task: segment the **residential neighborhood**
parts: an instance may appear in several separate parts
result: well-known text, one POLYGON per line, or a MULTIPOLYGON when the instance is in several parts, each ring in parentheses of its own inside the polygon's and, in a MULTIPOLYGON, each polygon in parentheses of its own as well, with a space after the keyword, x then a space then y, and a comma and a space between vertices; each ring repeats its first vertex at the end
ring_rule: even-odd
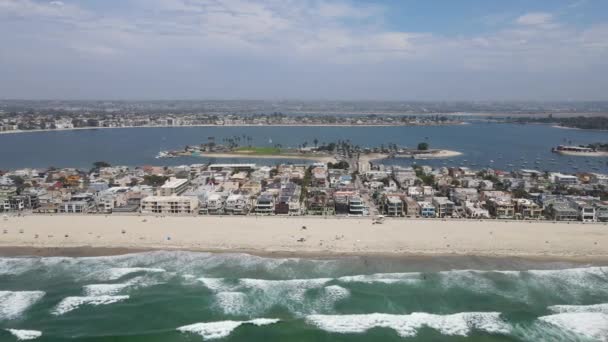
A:
POLYGON ((104 162, 97 162, 89 171, 72 168, 24 169, 0 172, 0 210, 6 214, 104 214, 171 215, 251 215, 367 217, 378 218, 479 219, 608 222, 608 175, 593 173, 566 174, 541 172, 527 169, 509 172, 490 169, 474 170, 467 167, 446 167, 369 165, 361 171, 344 162, 334 164, 330 163, 262 165, 250 164, 196 164, 170 167, 148 166, 136 167, 112 166, 104 162))

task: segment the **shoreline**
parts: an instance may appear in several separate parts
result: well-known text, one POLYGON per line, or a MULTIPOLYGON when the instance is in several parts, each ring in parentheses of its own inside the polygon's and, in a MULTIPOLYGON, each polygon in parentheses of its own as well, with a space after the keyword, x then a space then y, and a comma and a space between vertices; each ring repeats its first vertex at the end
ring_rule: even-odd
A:
POLYGON ((59 132, 72 131, 89 130, 112 129, 146 128, 179 128, 202 127, 283 127, 396 127, 424 127, 447 126, 454 126, 467 125, 467 122, 456 122, 454 123, 423 125, 413 125, 391 124, 310 124, 273 124, 269 125, 251 124, 236 124, 222 125, 208 124, 186 125, 177 126, 173 125, 143 126, 106 127, 78 127, 72 128, 50 129, 18 130, 0 131, 0 135, 5 134, 37 133, 44 132, 59 132))
POLYGON ((279 257, 285 256, 324 257, 372 256, 385 257, 430 257, 451 256, 502 257, 552 260, 587 261, 608 261, 608 226, 601 224, 501 221, 386 220, 383 224, 373 225, 371 218, 359 218, 243 217, 170 217, 136 216, 34 215, 36 216, 13 217, 0 221, 0 255, 11 249, 27 248, 31 250, 65 251, 78 254, 77 248, 89 251, 115 251, 120 254, 129 251, 178 250, 223 253, 245 253, 262 256, 279 257))
POLYGON ((317 260, 333 260, 349 258, 385 259, 400 261, 431 261, 436 258, 448 259, 453 258, 461 261, 465 258, 486 259, 499 262, 516 260, 524 262, 555 263, 569 263, 584 266, 597 265, 608 266, 608 256, 589 256, 535 255, 501 255, 437 254, 410 254, 376 253, 357 254, 347 253, 327 253, 298 251, 294 252, 265 252, 257 250, 248 250, 244 249, 236 250, 197 249, 181 248, 141 248, 107 247, 76 246, 72 247, 43 247, 21 246, 0 246, 0 258, 55 257, 80 258, 108 257, 153 252, 177 252, 208 253, 218 255, 226 255, 243 254, 257 257, 273 259, 287 259, 291 258, 317 260))

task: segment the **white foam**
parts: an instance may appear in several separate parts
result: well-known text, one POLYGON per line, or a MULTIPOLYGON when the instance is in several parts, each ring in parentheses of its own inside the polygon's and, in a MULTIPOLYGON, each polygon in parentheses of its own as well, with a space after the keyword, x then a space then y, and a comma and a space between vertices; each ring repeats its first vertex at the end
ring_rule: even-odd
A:
POLYGON ((247 307, 247 294, 240 292, 218 292, 215 297, 215 303, 225 314, 234 315, 238 315, 243 313, 247 307))
POLYGON ((393 329, 402 337, 408 337, 415 336, 419 328, 426 327, 434 329, 445 335, 452 335, 467 336, 470 331, 474 329, 490 333, 507 334, 511 327, 500 318, 500 313, 492 312, 466 312, 449 315, 439 315, 424 313, 414 313, 407 315, 396 315, 376 313, 372 314, 350 315, 311 315, 306 317, 306 321, 325 331, 337 333, 362 333, 370 329, 377 327, 393 329))
POLYGON ((380 273, 368 275, 361 275, 345 276, 338 278, 339 281, 348 283, 351 282, 365 283, 370 284, 374 283, 397 284, 397 283, 414 284, 421 282, 421 274, 416 272, 411 273, 380 273))
POLYGON ((334 307, 336 303, 349 297, 350 297, 350 291, 343 287, 336 285, 331 285, 323 288, 319 295, 320 296, 311 302, 307 300, 307 303, 310 303, 310 307, 306 307, 304 311, 309 314, 320 313, 329 313, 334 311, 334 307))
POLYGON ((80 297, 76 296, 64 298, 55 308, 52 312, 53 315, 62 315, 78 308, 83 305, 90 305, 95 306, 112 304, 118 302, 123 301, 129 298, 129 295, 115 296, 104 295, 102 296, 98 296, 80 297))
POLYGON ((264 290, 270 290, 276 288, 302 288, 309 289, 322 287, 324 285, 328 282, 332 280, 331 278, 323 278, 301 279, 277 280, 253 279, 248 278, 239 279, 241 284, 247 287, 259 289, 264 290))
POLYGON ((93 284, 84 286, 84 292, 87 297, 95 297, 107 295, 115 295, 119 293, 130 286, 132 285, 128 283, 121 284, 93 284))
POLYGON ((127 282, 114 284, 95 284, 85 285, 83 288, 85 296, 90 297, 102 296, 107 295, 116 295, 128 289, 137 288, 141 288, 155 285, 160 283, 162 283, 150 277, 141 276, 128 280, 127 282))
POLYGON ((156 268, 134 267, 129 268, 112 268, 105 270, 101 271, 101 278, 105 280, 116 280, 133 273, 139 273, 143 272, 148 273, 161 273, 166 271, 161 268, 156 268))
POLYGON ((568 312, 552 315, 539 317, 540 322, 544 322, 584 337, 604 342, 608 341, 608 314, 599 312, 568 312))
POLYGON ((555 313, 568 313, 591 312, 597 312, 601 313, 608 314, 608 302, 603 304, 587 305, 556 305, 548 307, 549 310, 555 313))
POLYGON ((32 340, 42 336, 42 332, 34 330, 25 330, 9 329, 5 329, 18 339, 19 341, 24 340, 32 340))
POLYGON ((203 283, 203 285, 212 291, 216 292, 221 291, 228 291, 232 290, 236 287, 234 286, 226 283, 224 279, 225 278, 206 278, 202 277, 204 278, 198 278, 197 280, 203 283))
POLYGON ((185 333, 185 332, 198 334, 206 340, 223 338, 229 336, 235 329, 244 324, 250 324, 260 326, 274 324, 280 321, 279 319, 273 319, 261 318, 248 321, 222 321, 216 322, 198 323, 177 328, 178 331, 185 333))
POLYGON ((26 310, 37 302, 46 294, 42 291, 0 291, 0 320, 17 318, 23 314, 26 310))

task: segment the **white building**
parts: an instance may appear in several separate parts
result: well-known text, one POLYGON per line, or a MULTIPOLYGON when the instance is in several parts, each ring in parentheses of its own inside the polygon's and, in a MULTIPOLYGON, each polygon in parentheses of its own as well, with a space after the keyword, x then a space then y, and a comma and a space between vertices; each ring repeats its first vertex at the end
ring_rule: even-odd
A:
POLYGON ((190 214, 195 213, 198 206, 198 200, 192 197, 178 196, 149 196, 141 200, 141 212, 145 214, 190 214))
POLYGON ((247 197, 241 194, 231 194, 226 200, 224 210, 226 214, 230 214, 241 215, 247 214, 249 207, 247 197))
POLYGON ((181 195, 185 191, 186 191, 189 185, 189 181, 186 179, 178 179, 173 177, 168 180, 160 187, 159 192, 159 196, 164 196, 181 195))
POLYGON ((578 178, 575 176, 571 175, 567 175, 559 173, 551 173, 550 176, 553 182, 557 184, 566 185, 574 185, 578 183, 578 178))

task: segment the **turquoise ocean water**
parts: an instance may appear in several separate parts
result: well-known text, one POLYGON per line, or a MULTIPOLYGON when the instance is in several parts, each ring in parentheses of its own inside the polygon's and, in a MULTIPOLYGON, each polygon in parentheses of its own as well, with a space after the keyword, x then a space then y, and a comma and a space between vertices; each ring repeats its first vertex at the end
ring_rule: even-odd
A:
POLYGON ((105 257, 34 257, 0 258, 0 341, 34 340, 39 341, 421 341, 608 341, 608 267, 565 263, 464 257, 420 258, 403 259, 354 257, 331 259, 266 258, 242 254, 220 254, 160 251, 105 257))

